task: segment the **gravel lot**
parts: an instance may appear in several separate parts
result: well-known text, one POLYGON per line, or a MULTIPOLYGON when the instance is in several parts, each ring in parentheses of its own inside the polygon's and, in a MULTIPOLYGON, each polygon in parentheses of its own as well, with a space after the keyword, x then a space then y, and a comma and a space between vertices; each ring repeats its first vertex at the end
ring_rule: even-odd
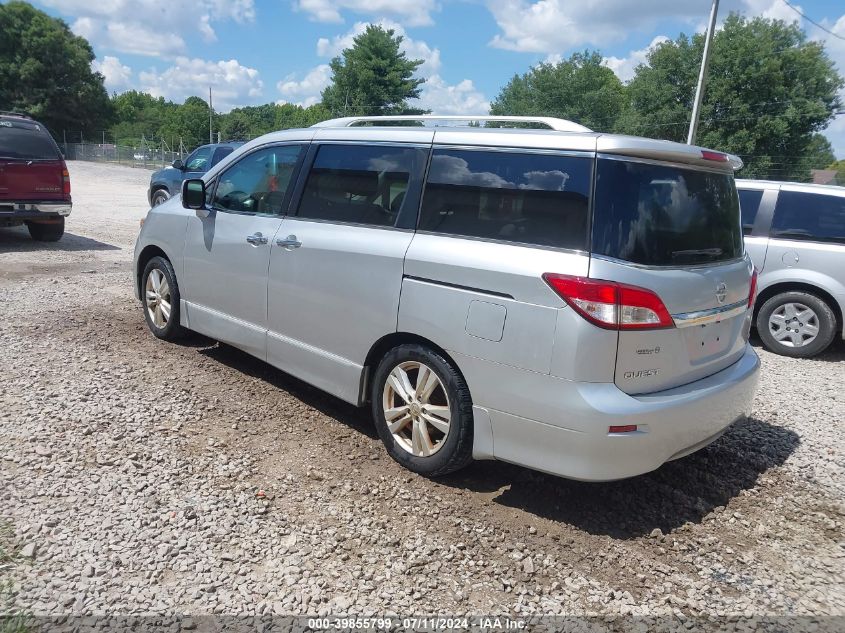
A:
POLYGON ((432 482, 403 470, 387 457, 366 415, 238 351, 197 336, 180 346, 159 342, 148 333, 131 288, 131 258, 138 222, 146 210, 147 171, 71 162, 75 207, 64 239, 55 245, 33 244, 25 229, 0 229, 0 358, 0 517, 13 529, 4 546, 18 548, 16 561, 0 569, 14 584, 15 605, 35 614, 107 613, 275 614, 522 614, 845 615, 845 346, 840 342, 818 360, 790 360, 759 350, 765 370, 752 417, 700 452, 634 480, 604 484, 575 483, 497 462, 479 463, 456 475, 432 482))

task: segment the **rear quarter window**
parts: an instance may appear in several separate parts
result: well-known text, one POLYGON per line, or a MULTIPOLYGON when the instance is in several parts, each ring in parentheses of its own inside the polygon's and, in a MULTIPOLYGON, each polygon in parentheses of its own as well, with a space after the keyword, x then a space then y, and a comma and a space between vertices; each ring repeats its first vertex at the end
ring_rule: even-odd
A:
POLYGON ((56 145, 49 133, 40 126, 30 124, 24 125, 14 122, 0 121, 0 158, 5 158, 31 160, 55 160, 59 158, 59 153, 56 145))
POLYGON ((437 233, 579 250, 586 250, 592 161, 588 158, 548 154, 476 150, 436 149, 433 153, 423 199, 419 229, 437 233))
POLYGON ((738 190, 738 195, 740 203, 741 217, 743 234, 748 235, 752 232, 754 223, 757 215, 763 194, 763 190, 738 190))
POLYGON ((593 225, 593 252, 632 263, 654 266, 681 266, 733 260, 742 256, 743 250, 739 203, 734 181, 731 174, 626 160, 598 159, 593 225))
POLYGON ((845 196, 836 196, 783 190, 779 193, 774 213, 770 235, 775 238, 805 240, 845 244, 845 196))

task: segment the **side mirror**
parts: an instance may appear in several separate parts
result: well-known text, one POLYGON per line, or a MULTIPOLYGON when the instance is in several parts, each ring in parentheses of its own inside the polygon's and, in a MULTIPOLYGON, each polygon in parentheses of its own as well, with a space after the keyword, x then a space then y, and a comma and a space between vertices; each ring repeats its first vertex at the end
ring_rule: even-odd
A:
POLYGON ((185 167, 181 159, 175 159, 172 164, 172 167, 181 171, 184 171, 185 167))
POLYGON ((207 212, 201 217, 207 217, 208 213, 205 205, 206 195, 206 188, 203 179, 188 179, 183 182, 182 187, 182 204, 184 208, 192 209, 198 212, 197 215, 200 215, 200 211, 207 212))

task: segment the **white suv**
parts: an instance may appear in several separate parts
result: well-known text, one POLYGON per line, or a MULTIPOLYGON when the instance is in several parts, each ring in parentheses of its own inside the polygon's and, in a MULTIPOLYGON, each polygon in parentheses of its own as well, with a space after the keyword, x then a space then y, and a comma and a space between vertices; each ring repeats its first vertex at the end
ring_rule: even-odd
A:
POLYGON ((595 133, 565 120, 475 116, 498 127, 431 126, 447 117, 412 117, 337 119, 312 128, 270 133, 240 148, 201 178, 184 182, 182 195, 150 210, 134 252, 137 289, 150 330, 168 341, 191 329, 233 345, 346 401, 362 406, 370 404, 378 431, 392 457, 413 471, 432 476, 450 472, 475 459, 500 459, 571 478, 605 481, 644 473, 707 445, 747 412, 757 381, 759 360, 748 344, 755 280, 751 261, 744 251, 733 169, 742 164, 733 156, 674 143, 595 133), (514 119, 523 129, 501 128, 514 119), (524 129, 530 123, 552 129, 524 129))

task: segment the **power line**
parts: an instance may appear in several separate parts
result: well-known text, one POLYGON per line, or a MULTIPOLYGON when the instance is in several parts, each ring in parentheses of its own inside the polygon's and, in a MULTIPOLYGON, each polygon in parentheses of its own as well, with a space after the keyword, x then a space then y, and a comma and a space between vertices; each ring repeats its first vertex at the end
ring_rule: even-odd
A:
POLYGON ((786 0, 782 0, 787 6, 800 16, 818 28, 839 39, 845 41, 845 36, 840 35, 836 33, 812 19, 803 13, 796 7, 786 0))

